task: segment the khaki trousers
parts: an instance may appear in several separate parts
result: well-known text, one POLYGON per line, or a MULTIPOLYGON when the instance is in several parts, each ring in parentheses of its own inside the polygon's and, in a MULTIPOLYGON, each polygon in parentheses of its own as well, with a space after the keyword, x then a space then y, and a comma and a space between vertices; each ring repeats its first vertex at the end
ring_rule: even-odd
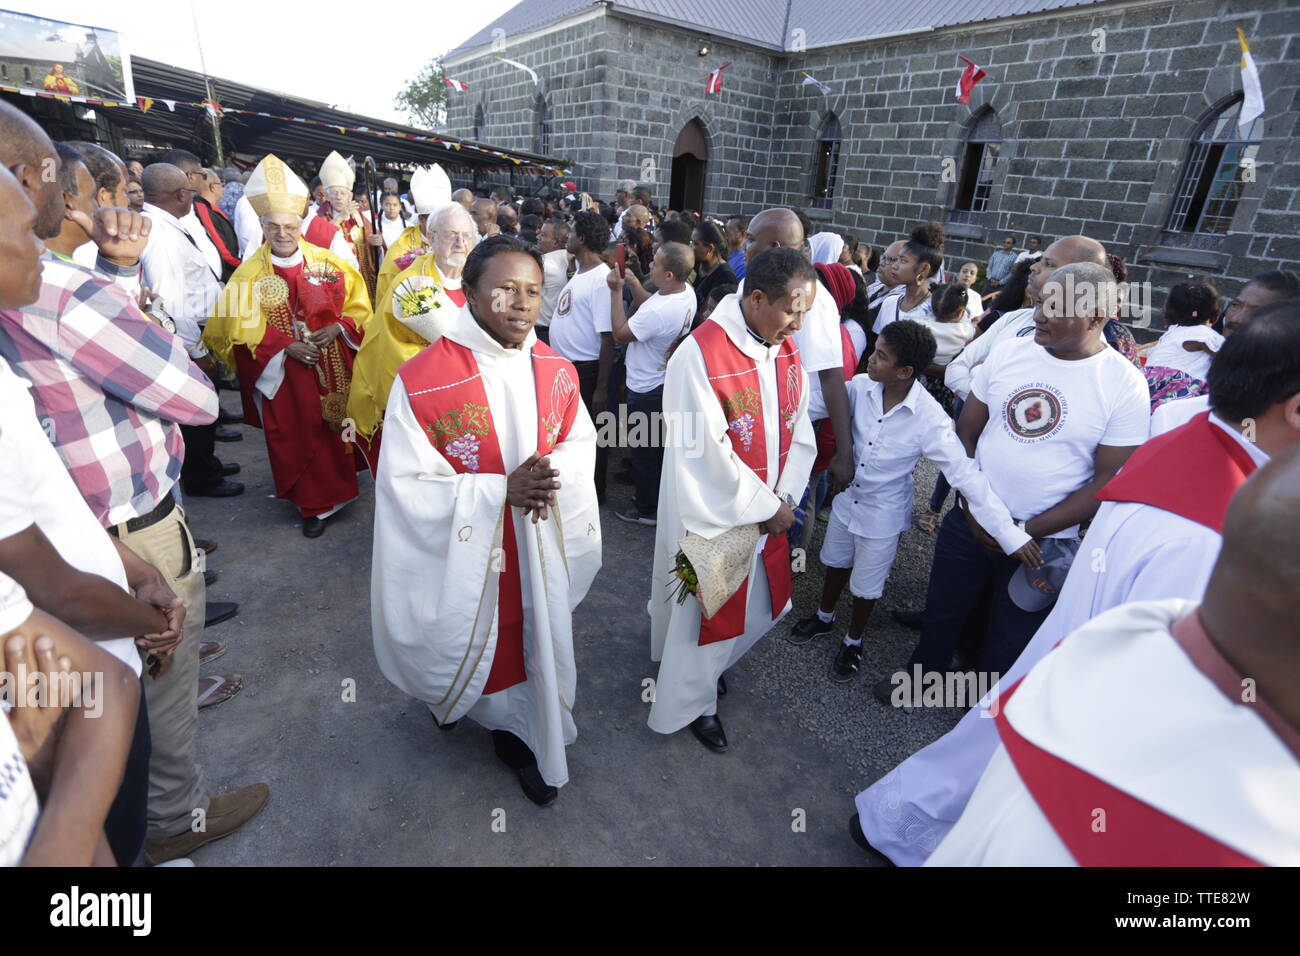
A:
POLYGON ((120 541, 142 559, 155 567, 182 601, 186 611, 182 640, 173 652, 170 669, 157 680, 149 675, 147 665, 142 678, 152 740, 152 753, 149 766, 148 837, 152 839, 177 835, 190 829, 199 808, 206 814, 209 803, 202 772, 196 761, 197 700, 199 664, 199 645, 204 627, 206 600, 202 553, 197 550, 179 505, 160 521, 144 529, 128 533, 124 524, 115 529, 120 541))

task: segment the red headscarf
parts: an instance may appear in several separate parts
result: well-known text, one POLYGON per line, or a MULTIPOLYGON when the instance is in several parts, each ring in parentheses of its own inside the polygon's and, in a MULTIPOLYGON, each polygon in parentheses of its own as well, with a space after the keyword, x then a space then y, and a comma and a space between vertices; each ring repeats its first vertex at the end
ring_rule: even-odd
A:
POLYGON ((814 267, 831 293, 836 303, 837 311, 841 311, 845 308, 854 300, 856 293, 856 286, 852 272, 846 267, 839 263, 816 263, 814 267))

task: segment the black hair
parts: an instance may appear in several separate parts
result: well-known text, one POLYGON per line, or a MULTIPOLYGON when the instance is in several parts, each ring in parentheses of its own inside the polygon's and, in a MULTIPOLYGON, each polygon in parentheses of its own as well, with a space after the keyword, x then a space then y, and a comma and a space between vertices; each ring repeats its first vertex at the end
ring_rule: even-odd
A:
POLYGON ((881 254, 880 250, 873 247, 869 247, 870 251, 866 261, 866 270, 874 273, 878 271, 881 254))
POLYGON ((715 307, 724 298, 728 295, 739 292, 739 286, 736 284, 727 283, 714 286, 706 297, 706 302, 715 307))
POLYGON ((659 236, 661 242, 680 242, 689 246, 693 230, 691 226, 685 222, 672 220, 666 220, 657 227, 656 232, 659 236))
POLYGON ((663 267, 679 281, 685 281, 694 265, 694 255, 690 246, 675 242, 664 242, 660 247, 659 251, 663 258, 663 267))
POLYGON ((743 232, 747 230, 749 225, 749 217, 739 214, 732 214, 724 221, 729 224, 732 219, 738 221, 740 229, 743 232))
POLYGON ((527 214, 520 217, 519 224, 521 229, 530 230, 535 232, 540 230, 542 222, 540 217, 534 214, 527 214))
POLYGON ((1286 400, 1300 392, 1300 299, 1289 298, 1252 310, 1251 318, 1227 339, 1211 363, 1206 382, 1210 397, 1210 407, 1219 416, 1231 422, 1239 422, 1262 415, 1270 407, 1286 400))
POLYGON ((520 203, 519 212, 523 215, 536 215, 540 217, 544 212, 545 204, 540 198, 530 197, 525 199, 520 203))
POLYGON ((1213 285, 1207 281, 1176 284, 1172 287, 1166 300, 1165 313, 1166 326, 1196 326, 1217 320, 1220 306, 1220 297, 1213 285))
POLYGON ((127 175, 125 165, 116 154, 97 144, 84 141, 69 141, 64 144, 76 151, 95 182, 96 189, 106 189, 115 193, 127 175))
POLYGON ((711 222, 703 219, 693 231, 699 234, 701 244, 710 247, 719 258, 725 261, 729 254, 728 244, 721 230, 711 222))
MULTIPOLYGON (((565 244, 571 229, 571 225, 567 220, 557 216, 545 221, 552 226, 553 234, 555 239, 562 249, 565 244)), ((538 229, 539 235, 542 227, 547 223, 543 223, 538 229)))
POLYGON ((84 164, 79 152, 66 143, 56 141, 54 144, 55 150, 60 160, 60 168, 58 177, 61 192, 66 195, 76 197, 80 195, 77 185, 76 166, 84 164))
POLYGON ((1258 285, 1266 290, 1288 298, 1300 296, 1300 275, 1292 271, 1286 270, 1272 270, 1255 276, 1245 284, 1250 285, 1258 285))
POLYGON ((746 267, 745 290, 746 297, 756 290, 763 292, 768 299, 778 299, 785 296, 792 280, 809 281, 816 285, 818 281, 817 273, 813 266, 799 251, 784 247, 773 247, 763 251, 746 267))
POLYGON ((931 221, 917 226, 911 231, 909 239, 905 244, 905 250, 920 262, 930 266, 930 274, 932 279, 937 276, 943 261, 944 230, 939 223, 931 221))
POLYGON ((316 187, 323 185, 320 176, 313 176, 309 183, 309 192, 314 193, 316 187))
POLYGON ((882 329, 879 338, 885 342, 895 356, 897 367, 912 367, 914 379, 923 373, 932 364, 937 353, 937 343, 931 330, 923 324, 913 320, 901 319, 890 323, 882 329))
POLYGON ((610 238, 610 231, 605 219, 599 214, 589 210, 584 210, 574 214, 573 229, 584 246, 592 252, 603 252, 609 244, 610 238))
POLYGON ((462 287, 476 287, 486 270, 488 262, 496 255, 508 253, 521 253, 530 257, 536 264, 540 272, 544 270, 540 254, 529 244, 515 236, 499 234, 484 239, 476 245, 467 258, 462 274, 462 287))
POLYGON ((632 191, 633 196, 639 203, 648 207, 651 203, 653 194, 649 186, 642 185, 637 185, 632 191))
POLYGON ((932 290, 931 307, 936 319, 940 321, 949 320, 959 312, 964 312, 968 303, 967 288, 956 281, 935 286, 932 290))
POLYGON ((798 219, 804 234, 804 241, 806 242, 815 234, 815 228, 812 222, 803 209, 795 207, 792 211, 798 219))
POLYGON ((166 163, 180 167, 184 164, 202 167, 203 163, 198 156, 191 152, 183 149, 169 149, 158 157, 154 162, 166 163))
POLYGON ((1022 309, 1031 273, 1033 262, 1025 260, 1013 267, 1009 277, 991 301, 989 308, 1000 315, 1022 309))

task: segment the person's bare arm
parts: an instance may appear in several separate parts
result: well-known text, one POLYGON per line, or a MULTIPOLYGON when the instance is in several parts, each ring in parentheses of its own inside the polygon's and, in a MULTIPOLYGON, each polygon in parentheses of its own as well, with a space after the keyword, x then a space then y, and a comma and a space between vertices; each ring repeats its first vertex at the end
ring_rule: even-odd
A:
POLYGON ((47 699, 38 707, 15 706, 8 715, 42 804, 41 815, 22 862, 26 866, 81 866, 111 862, 111 854, 105 859, 103 823, 119 788, 133 736, 140 695, 140 682, 126 665, 38 609, 14 631, 3 637, 6 669, 13 674, 20 661, 31 675, 38 668, 47 675, 47 687, 59 687, 58 673, 83 675, 78 701, 47 699))
POLYGON ((834 492, 842 489, 852 482, 855 464, 848 395, 843 377, 843 370, 839 366, 818 371, 823 397, 836 441, 835 451, 829 466, 830 487, 834 492))
POLYGON ((1090 519, 1095 515, 1100 505, 1096 495, 1114 476, 1138 446, 1110 446, 1098 445, 1094 457, 1094 476, 1090 481, 1039 515, 1026 521, 1025 530, 1035 538, 1045 537, 1090 519))
POLYGON ((131 596, 106 578, 81 571, 67 564, 37 526, 31 525, 27 529, 0 541, 0 573, 6 574, 23 587, 34 606, 56 616, 68 626, 97 640, 145 635, 163 634, 169 631, 169 621, 163 611, 131 596))
POLYGON ((608 388, 609 378, 613 363, 613 335, 609 332, 600 332, 601 346, 598 362, 598 370, 593 399, 593 407, 590 411, 593 417, 608 408, 609 401, 608 388))
POLYGON ((616 269, 611 269, 607 277, 607 282, 611 291, 611 322, 613 339, 616 343, 623 344, 629 343, 637 340, 635 334, 631 330, 624 306, 623 295, 624 278, 620 276, 616 269))

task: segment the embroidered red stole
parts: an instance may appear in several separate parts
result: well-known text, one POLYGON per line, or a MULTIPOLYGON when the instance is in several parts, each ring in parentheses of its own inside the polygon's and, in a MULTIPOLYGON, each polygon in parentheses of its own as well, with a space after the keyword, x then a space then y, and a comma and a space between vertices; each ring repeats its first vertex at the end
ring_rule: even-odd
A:
MULTIPOLYGON (((402 365, 398 370, 414 413, 429 440, 459 474, 507 474, 478 365, 471 350, 445 336, 402 365)), ((523 638, 523 611, 520 566, 512 518, 507 507, 498 598, 498 639, 484 694, 494 693, 525 681, 523 638)), ((546 456, 567 436, 581 403, 575 366, 538 340, 531 351, 538 412, 537 453, 546 456)))
MULTIPOLYGON (((765 426, 757 364, 732 343, 725 328, 717 322, 706 321, 692 333, 702 353, 709 382, 723 409, 733 450, 739 459, 771 488, 775 488, 786 461, 801 397, 802 378, 797 348, 791 336, 780 345, 775 364, 779 398, 778 475, 768 475, 768 441, 772 440, 765 426)), ((769 582, 773 619, 779 616, 793 593, 787 535, 768 535, 761 555, 769 582)), ((699 642, 701 646, 733 638, 745 632, 748 577, 712 618, 702 618, 699 642)))
POLYGON ((311 217, 306 226, 302 229, 302 238, 307 241, 323 249, 329 250, 334 237, 339 232, 338 228, 318 215, 311 217))
POLYGON ((1133 453, 1120 471, 1096 496, 1100 500, 1146 504, 1194 521, 1221 534, 1224 517, 1232 495, 1258 467, 1247 451, 1227 433, 1209 421, 1209 412, 1203 412, 1180 427, 1151 439, 1133 453))
POLYGON ((1241 866, 1261 866, 1259 862, 1111 785, 1022 737, 1008 721, 1005 707, 1021 684, 1020 680, 1001 696, 995 725, 1020 778, 1062 842, 1080 866, 1202 867, 1241 866), (1096 808, 1105 808, 1105 833, 1092 830, 1096 808))

